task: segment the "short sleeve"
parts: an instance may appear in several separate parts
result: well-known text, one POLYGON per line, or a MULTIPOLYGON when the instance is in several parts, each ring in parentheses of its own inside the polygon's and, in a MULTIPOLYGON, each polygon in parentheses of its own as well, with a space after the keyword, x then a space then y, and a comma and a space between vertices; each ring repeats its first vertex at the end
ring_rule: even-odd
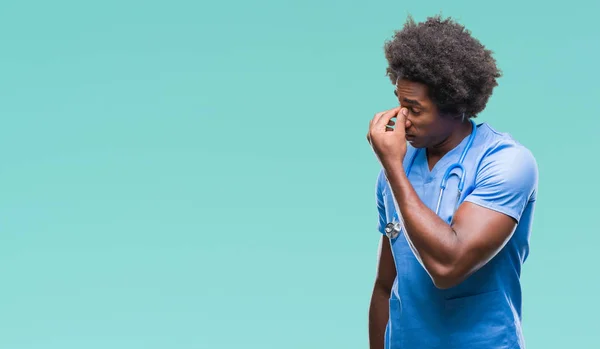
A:
POLYGON ((505 214, 513 218, 518 222, 528 202, 535 199, 538 182, 538 168, 535 158, 527 148, 517 144, 509 144, 496 147, 485 155, 480 165, 476 177, 474 190, 464 200, 505 214))
POLYGON ((377 178, 376 185, 376 204, 377 208, 378 220, 377 229, 381 234, 385 234, 385 226, 387 223, 386 218, 385 201, 384 203, 383 191, 384 185, 386 180, 385 179, 384 172, 385 171, 381 170, 377 178))

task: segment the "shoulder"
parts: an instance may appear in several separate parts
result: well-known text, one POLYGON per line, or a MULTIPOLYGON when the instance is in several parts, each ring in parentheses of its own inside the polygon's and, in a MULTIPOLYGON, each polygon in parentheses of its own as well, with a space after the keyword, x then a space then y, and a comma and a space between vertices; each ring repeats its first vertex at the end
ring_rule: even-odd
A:
POLYGON ((512 217, 519 222, 526 206, 530 202, 535 201, 537 197, 538 175, 538 168, 536 160, 531 151, 508 134, 497 132, 485 123, 479 126, 482 132, 476 148, 479 159, 473 190, 465 199, 481 206, 498 211, 512 217))
POLYGON ((480 151, 482 155, 482 162, 500 162, 508 164, 517 164, 526 165, 526 168, 533 167, 537 169, 537 162, 531 150, 516 140, 508 133, 497 131, 488 124, 484 123, 479 126, 483 134, 480 151))
POLYGON ((478 182, 494 181, 507 186, 512 186, 516 189, 525 190, 535 192, 537 188, 538 178, 538 165, 535 157, 532 151, 512 137, 509 133, 499 132, 486 123, 479 126, 484 135, 480 150, 481 157, 477 177, 478 182))

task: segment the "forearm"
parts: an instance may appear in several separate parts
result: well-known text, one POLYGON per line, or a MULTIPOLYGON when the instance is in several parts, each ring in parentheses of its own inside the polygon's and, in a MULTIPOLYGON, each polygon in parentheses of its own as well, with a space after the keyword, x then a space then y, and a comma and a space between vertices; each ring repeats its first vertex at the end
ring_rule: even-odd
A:
POLYGON ((422 202, 409 181, 404 171, 402 164, 386 165, 386 173, 391 189, 396 200, 403 218, 405 229, 405 234, 415 254, 435 281, 444 278, 455 263, 459 254, 460 240, 455 231, 422 202))
POLYGON ((390 292, 379 286, 375 285, 371 299, 369 310, 368 322, 369 340, 369 349, 383 349, 384 347, 385 331, 389 316, 389 302, 390 292))

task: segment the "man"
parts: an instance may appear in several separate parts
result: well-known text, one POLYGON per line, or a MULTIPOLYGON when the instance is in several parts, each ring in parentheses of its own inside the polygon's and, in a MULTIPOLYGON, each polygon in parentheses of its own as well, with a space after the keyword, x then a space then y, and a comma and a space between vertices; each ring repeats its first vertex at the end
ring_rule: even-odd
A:
POLYGON ((369 310, 369 336, 371 349, 455 348, 476 349, 525 348, 521 322, 521 299, 520 276, 522 264, 528 256, 530 234, 537 191, 538 173, 536 161, 530 151, 506 134, 498 132, 486 123, 477 124, 472 121, 484 108, 501 74, 490 52, 455 21, 437 16, 417 25, 411 17, 384 47, 388 65, 387 72, 393 84, 400 106, 374 115, 366 136, 383 168, 377 179, 377 204, 381 237, 377 274, 369 310))

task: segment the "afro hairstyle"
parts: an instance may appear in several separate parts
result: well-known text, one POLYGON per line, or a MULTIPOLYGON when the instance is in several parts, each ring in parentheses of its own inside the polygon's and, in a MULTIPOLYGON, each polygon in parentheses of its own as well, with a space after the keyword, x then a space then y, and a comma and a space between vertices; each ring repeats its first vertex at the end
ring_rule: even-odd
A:
POLYGON ((429 96, 443 114, 463 115, 467 117, 476 117, 485 107, 499 77, 503 76, 497 66, 491 50, 487 49, 462 25, 450 18, 442 19, 440 15, 428 17, 426 21, 417 24, 410 14, 402 30, 396 30, 391 39, 385 42, 384 49, 386 59, 388 63, 386 74, 395 85, 399 79, 422 83, 428 87, 429 96))

